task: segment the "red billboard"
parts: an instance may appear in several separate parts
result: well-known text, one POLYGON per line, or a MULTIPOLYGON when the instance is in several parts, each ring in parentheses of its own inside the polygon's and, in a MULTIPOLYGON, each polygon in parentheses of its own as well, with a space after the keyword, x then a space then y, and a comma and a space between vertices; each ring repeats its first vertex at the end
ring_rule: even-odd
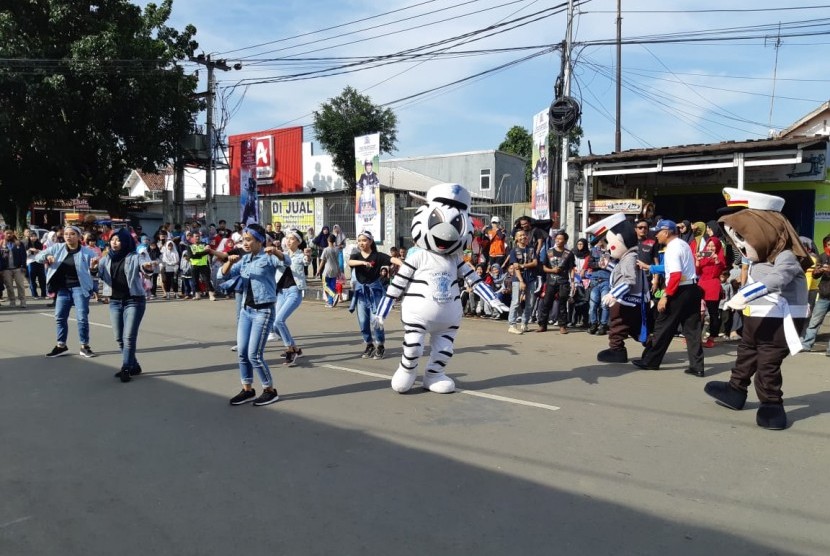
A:
POLYGON ((229 136, 230 172, 230 195, 240 195, 241 171, 244 167, 255 166, 255 173, 259 194, 264 195, 303 192, 302 159, 302 145, 303 139, 302 126, 282 129, 261 131, 229 136), (248 160, 243 161, 243 150, 248 160), (247 148, 243 148, 243 142, 247 142, 247 148))

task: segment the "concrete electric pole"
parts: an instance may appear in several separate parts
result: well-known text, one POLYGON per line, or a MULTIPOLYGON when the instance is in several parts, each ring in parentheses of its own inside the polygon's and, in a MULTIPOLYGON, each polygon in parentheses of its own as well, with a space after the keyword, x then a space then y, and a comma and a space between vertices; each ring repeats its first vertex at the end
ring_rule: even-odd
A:
POLYGON ((213 207, 214 187, 214 179, 213 172, 216 143, 216 132, 214 128, 214 112, 215 90, 216 84, 214 74, 215 69, 226 71, 233 69, 241 69, 241 64, 236 64, 232 67, 227 65, 227 59, 212 60, 210 55, 201 54, 190 60, 207 68, 207 100, 206 131, 208 139, 208 158, 206 171, 205 194, 205 215, 206 225, 215 221, 215 212, 213 207))

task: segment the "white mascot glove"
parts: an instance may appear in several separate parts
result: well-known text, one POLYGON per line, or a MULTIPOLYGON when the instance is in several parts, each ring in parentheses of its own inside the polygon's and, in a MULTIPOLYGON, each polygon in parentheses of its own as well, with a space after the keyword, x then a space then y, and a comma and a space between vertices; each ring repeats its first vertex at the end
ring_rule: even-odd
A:
POLYGON ((384 319, 381 315, 373 314, 370 320, 371 326, 375 329, 382 330, 384 326, 384 319))
POLYGON ((609 293, 602 297, 601 304, 609 308, 615 305, 617 301, 618 300, 609 293))
POLYGON ((498 298, 490 303, 491 308, 495 309, 501 313, 509 312, 509 307, 502 302, 498 298))
POLYGON ((742 310, 747 306, 748 302, 745 296, 740 293, 736 293, 728 302, 727 300, 726 306, 734 310, 742 310))

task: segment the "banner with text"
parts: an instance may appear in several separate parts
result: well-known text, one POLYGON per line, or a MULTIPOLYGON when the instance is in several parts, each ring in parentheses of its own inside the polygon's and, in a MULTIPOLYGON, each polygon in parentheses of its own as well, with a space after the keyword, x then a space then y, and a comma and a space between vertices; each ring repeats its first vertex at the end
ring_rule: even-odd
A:
POLYGON ((355 138, 356 182, 356 189, 355 212, 356 233, 366 230, 371 232, 376 242, 381 242, 382 219, 381 214, 380 183, 376 170, 379 165, 380 138, 378 133, 355 138))
POLYGON ((272 225, 277 222, 282 223, 282 230, 296 229, 300 231, 304 234, 309 227, 314 227, 314 200, 309 198, 301 199, 287 199, 275 200, 271 202, 272 225))
POLYGON ((241 142, 240 192, 240 221, 245 226, 251 223, 259 223, 259 217, 258 192, 256 177, 256 156, 254 140, 249 139, 241 142))
POLYGON ((531 208, 531 217, 535 219, 550 219, 550 195, 547 151, 548 153, 549 119, 549 113, 546 109, 533 116, 533 128, 532 136, 533 140, 532 157, 531 208))

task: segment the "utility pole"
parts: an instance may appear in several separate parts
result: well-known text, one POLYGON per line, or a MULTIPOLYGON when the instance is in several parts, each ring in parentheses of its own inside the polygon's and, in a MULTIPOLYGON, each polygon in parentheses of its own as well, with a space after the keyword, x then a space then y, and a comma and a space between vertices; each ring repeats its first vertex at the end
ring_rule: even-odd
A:
POLYGON ((622 22, 621 13, 621 0, 617 0, 616 41, 616 108, 615 131, 615 152, 621 152, 621 26, 622 22))
MULTIPOLYGON (((561 145, 560 198, 559 206, 560 218, 560 228, 566 222, 567 214, 568 192, 568 170, 569 142, 568 133, 563 133, 561 145)), ((569 0, 568 5, 565 47, 562 55, 564 63, 562 90, 562 95, 567 98, 570 95, 571 83, 571 58, 572 36, 572 28, 574 9, 573 0, 569 0)), ((574 236, 575 231, 569 230, 570 235, 574 236)), ((569 226, 573 227, 573 223, 568 222, 569 226)))
MULTIPOLYGON (((207 100, 206 131, 208 139, 208 156, 206 172, 205 200, 206 204, 205 213, 206 224, 214 222, 215 216, 213 208, 214 186, 213 170, 216 144, 215 140, 214 117, 215 82, 214 69, 219 69, 223 71, 229 71, 232 67, 227 65, 227 60, 223 59, 217 60, 212 60, 210 55, 200 54, 196 57, 191 57, 191 61, 207 67, 207 100)), ((241 64, 236 63, 232 69, 241 69, 241 64)))

